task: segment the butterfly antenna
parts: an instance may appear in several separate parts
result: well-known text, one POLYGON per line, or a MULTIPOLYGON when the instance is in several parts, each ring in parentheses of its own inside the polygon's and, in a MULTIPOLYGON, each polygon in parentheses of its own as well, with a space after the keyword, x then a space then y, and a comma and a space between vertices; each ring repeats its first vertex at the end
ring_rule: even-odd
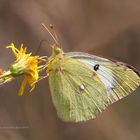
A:
POLYGON ((57 46, 58 44, 61 49, 63 48, 61 46, 57 35, 53 25, 51 24, 50 23, 50 27, 52 30, 56 40, 57 40, 58 43, 57 46))
POLYGON ((57 40, 59 40, 54 28, 55 27, 51 24, 50 23, 50 28, 51 28, 55 37, 57 41, 58 43, 59 41, 57 40))
MULTIPOLYGON (((47 31, 51 36, 57 45, 60 43, 57 41, 57 36, 54 30, 53 30, 54 34, 55 35, 53 35, 46 25, 43 23, 42 24, 42 25, 47 31)), ((51 25, 50 24, 50 28, 53 29, 53 26, 51 25)))

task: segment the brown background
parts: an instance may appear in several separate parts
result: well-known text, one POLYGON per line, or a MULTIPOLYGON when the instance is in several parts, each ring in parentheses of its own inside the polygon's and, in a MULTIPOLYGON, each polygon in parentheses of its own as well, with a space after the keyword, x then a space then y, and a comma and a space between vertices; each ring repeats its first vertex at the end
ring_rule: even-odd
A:
MULTIPOLYGON (((50 22, 54 25, 59 37, 61 43, 65 51, 82 51, 113 58, 131 64, 140 70, 140 1, 136 0, 80 0, 26 0, 22 1, 18 0, 0 0, 0 64, 2 68, 8 68, 9 64, 14 61, 14 57, 10 50, 4 48, 12 42, 13 42, 19 47, 22 42, 28 47, 28 51, 36 52, 39 46, 41 40, 46 40, 37 55, 51 55, 51 50, 50 45, 53 41, 45 30, 42 28, 41 23, 44 22, 47 26, 50 22)), ((0 140, 139 140, 140 138, 140 88, 133 94, 111 106, 96 119, 81 123, 67 123, 58 119, 55 109, 52 104, 51 96, 48 85, 47 79, 44 80, 37 84, 36 89, 30 94, 27 90, 23 97, 18 97, 17 94, 22 78, 17 78, 16 80, 0 87, 0 140)))

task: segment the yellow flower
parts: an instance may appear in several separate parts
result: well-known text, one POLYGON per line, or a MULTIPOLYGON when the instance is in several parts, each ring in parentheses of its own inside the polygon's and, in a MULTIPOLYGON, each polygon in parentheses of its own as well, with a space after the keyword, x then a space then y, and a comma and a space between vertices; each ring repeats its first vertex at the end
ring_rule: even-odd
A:
POLYGON ((38 75, 39 69, 38 65, 40 61, 39 58, 41 57, 37 56, 31 56, 32 53, 26 54, 26 48, 23 48, 23 43, 21 46, 19 50, 15 47, 13 43, 9 46, 7 46, 7 48, 11 48, 16 58, 16 61, 12 64, 11 64, 9 69, 10 73, 10 76, 15 77, 22 75, 24 75, 24 79, 21 85, 18 95, 21 96, 23 95, 25 88, 26 84, 29 84, 30 88, 31 86, 31 88, 30 92, 31 91, 35 88, 35 84, 38 80, 39 76, 38 75))

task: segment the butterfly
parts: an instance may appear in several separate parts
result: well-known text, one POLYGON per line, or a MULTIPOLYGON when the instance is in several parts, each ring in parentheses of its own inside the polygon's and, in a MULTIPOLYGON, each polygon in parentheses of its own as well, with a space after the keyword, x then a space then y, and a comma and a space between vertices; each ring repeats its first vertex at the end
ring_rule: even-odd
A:
POLYGON ((65 121, 75 122, 79 122, 88 120, 96 118, 100 113, 113 103, 125 97, 134 91, 140 84, 140 75, 137 70, 133 67, 127 64, 120 62, 100 57, 95 55, 91 55, 87 53, 77 52, 73 52, 65 53, 60 47, 55 37, 53 36, 56 42, 52 48, 52 54, 49 58, 49 61, 47 67, 47 71, 50 89, 54 106, 55 106, 57 113, 60 118, 65 121))

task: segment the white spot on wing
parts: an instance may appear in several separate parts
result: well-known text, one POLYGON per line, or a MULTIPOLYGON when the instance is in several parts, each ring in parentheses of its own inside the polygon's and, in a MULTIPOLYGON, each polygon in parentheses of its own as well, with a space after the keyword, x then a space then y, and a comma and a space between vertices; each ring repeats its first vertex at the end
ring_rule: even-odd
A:
POLYGON ((86 89, 85 88, 85 87, 82 83, 80 86, 81 91, 82 90, 86 89))

